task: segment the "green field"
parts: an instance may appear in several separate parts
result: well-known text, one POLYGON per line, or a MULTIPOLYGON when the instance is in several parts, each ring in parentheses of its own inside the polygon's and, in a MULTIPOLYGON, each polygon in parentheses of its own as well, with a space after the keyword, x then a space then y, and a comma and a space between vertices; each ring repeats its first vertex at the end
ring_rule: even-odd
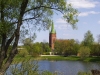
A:
POLYGON ((61 56, 44 56, 34 57, 30 56, 22 57, 16 56, 14 59, 14 61, 20 62, 24 60, 31 60, 29 59, 34 60, 46 60, 59 61, 64 61, 62 60, 66 61, 70 60, 71 61, 80 61, 93 62, 100 62, 100 57, 88 57, 84 59, 79 58, 81 57, 73 56, 69 56, 65 57, 61 56))

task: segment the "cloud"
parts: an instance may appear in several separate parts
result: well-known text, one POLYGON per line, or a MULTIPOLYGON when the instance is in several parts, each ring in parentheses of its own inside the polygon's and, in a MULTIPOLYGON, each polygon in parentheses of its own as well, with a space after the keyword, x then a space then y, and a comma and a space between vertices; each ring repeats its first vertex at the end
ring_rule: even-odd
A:
POLYGON ((81 16, 88 16, 90 14, 100 14, 100 12, 90 11, 86 12, 83 12, 78 15, 81 16))
POLYGON ((65 23, 63 24, 68 23, 66 21, 61 18, 60 18, 56 20, 56 23, 65 23))
POLYGON ((100 24, 100 21, 97 22, 100 24))
POLYGON ((59 24, 58 29, 65 30, 63 29, 68 29, 68 26, 66 25, 60 25, 59 24))
POLYGON ((98 2, 94 0, 95 1, 91 0, 68 0, 67 2, 72 4, 73 7, 78 8, 95 8, 98 3, 99 5, 100 2, 98 2))
POLYGON ((66 21, 61 18, 60 18, 56 20, 55 25, 56 28, 61 30, 65 30, 70 28, 71 27, 66 21))
POLYGON ((61 18, 57 19, 55 23, 56 23, 55 27, 61 30, 68 29, 70 26, 66 21, 61 18))
POLYGON ((63 36, 69 36, 69 34, 64 33, 63 36))
POLYGON ((57 24, 56 23, 55 28, 62 30, 65 30, 70 28, 71 26, 64 24, 57 24))
POLYGON ((83 24, 87 25, 88 23, 87 22, 83 22, 83 24))

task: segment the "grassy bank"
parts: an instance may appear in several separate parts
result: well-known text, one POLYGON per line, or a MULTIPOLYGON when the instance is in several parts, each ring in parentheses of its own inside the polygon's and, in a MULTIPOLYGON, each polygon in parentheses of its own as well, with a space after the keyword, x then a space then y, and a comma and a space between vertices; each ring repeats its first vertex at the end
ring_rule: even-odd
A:
POLYGON ((59 61, 65 60, 66 61, 70 60, 73 61, 81 61, 94 62, 100 62, 100 57, 89 57, 82 60, 80 57, 74 56, 62 57, 64 56, 46 56, 34 57, 30 56, 22 57, 16 56, 14 59, 14 61, 19 61, 17 62, 21 61, 20 62, 24 60, 31 60, 29 59, 34 60, 46 60, 59 61))
POLYGON ((80 61, 93 62, 100 62, 100 57, 88 57, 84 59, 79 58, 81 57, 73 56, 64 57, 62 56, 43 56, 39 58, 42 60, 55 60, 53 61, 63 60, 68 61, 66 60, 75 61, 80 61))

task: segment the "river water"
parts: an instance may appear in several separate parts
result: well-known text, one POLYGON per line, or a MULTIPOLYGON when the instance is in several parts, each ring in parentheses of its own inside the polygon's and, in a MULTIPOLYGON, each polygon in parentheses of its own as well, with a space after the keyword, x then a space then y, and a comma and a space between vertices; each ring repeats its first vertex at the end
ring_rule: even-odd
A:
MULTIPOLYGON (((97 69, 100 70, 100 63, 93 62, 89 62, 77 61, 55 61, 41 60, 42 61, 38 61, 39 69, 39 71, 45 71, 46 70, 52 72, 58 72, 62 74, 63 75, 77 75, 77 74, 79 71, 84 72, 89 72, 93 69, 97 69)), ((9 71, 8 69, 7 73, 9 71)))
POLYGON ((78 75, 76 74, 80 71, 84 72, 88 72, 93 69, 99 69, 100 71, 100 63, 89 62, 75 61, 50 61, 44 60, 46 61, 39 61, 38 65, 39 63, 39 70, 46 70, 52 72, 60 72, 64 75, 78 75))

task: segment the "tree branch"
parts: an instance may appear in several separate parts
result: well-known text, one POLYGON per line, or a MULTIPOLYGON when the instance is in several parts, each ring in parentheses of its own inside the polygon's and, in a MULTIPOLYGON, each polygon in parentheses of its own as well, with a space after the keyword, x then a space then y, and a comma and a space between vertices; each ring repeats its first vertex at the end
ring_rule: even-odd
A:
POLYGON ((60 8, 56 8, 44 6, 38 6, 36 7, 35 7, 25 11, 25 13, 26 13, 32 10, 38 9, 44 7, 42 8, 54 9, 61 12, 61 13, 63 12, 58 9, 60 8))
POLYGON ((9 40, 7 42, 5 47, 6 49, 5 50, 7 51, 9 46, 14 38, 15 34, 14 32, 13 34, 9 40))

